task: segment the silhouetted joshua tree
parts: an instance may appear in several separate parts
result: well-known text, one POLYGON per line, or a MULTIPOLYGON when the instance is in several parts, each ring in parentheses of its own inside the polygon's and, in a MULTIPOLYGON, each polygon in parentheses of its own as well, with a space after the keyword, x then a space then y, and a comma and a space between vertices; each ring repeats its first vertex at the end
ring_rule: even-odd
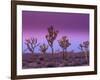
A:
POLYGON ((36 38, 32 38, 30 39, 26 39, 25 45, 26 43, 27 48, 30 52, 34 54, 34 49, 40 44, 37 43, 37 39, 36 38))
POLYGON ((79 44, 79 48, 83 53, 83 44, 79 44))
POLYGON ((83 41, 84 48, 87 53, 89 50, 89 41, 85 41, 84 43, 83 41))
POLYGON ((59 40, 58 41, 58 42, 61 48, 62 48, 63 53, 63 57, 64 59, 64 54, 67 53, 67 48, 72 44, 70 43, 69 42, 69 38, 68 40, 66 36, 64 36, 59 40))
POLYGON ((48 43, 52 50, 52 56, 54 52, 53 45, 55 39, 56 39, 58 32, 59 31, 55 30, 53 26, 50 26, 48 29, 48 34, 45 36, 48 43))
POLYGON ((48 50, 48 45, 44 44, 43 44, 41 45, 40 46, 40 51, 44 54, 46 54, 47 48, 48 50))
POLYGON ((89 41, 84 41, 83 43, 79 45, 82 52, 84 53, 86 60, 88 60, 89 47, 89 41))
POLYGON ((80 48, 82 52, 88 52, 89 50, 89 41, 84 41, 83 43, 79 44, 79 48, 80 48))

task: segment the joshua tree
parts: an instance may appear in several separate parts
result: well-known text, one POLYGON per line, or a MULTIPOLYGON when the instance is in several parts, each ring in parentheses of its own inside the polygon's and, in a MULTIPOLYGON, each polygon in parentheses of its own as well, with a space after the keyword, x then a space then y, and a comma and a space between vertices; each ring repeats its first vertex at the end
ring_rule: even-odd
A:
POLYGON ((52 56, 54 52, 53 45, 55 39, 56 39, 58 32, 59 31, 55 30, 53 26, 50 26, 48 29, 48 34, 45 36, 48 43, 52 50, 52 56))
POLYGON ((88 56, 89 48, 89 41, 84 41, 83 43, 79 45, 80 47, 80 48, 84 54, 85 55, 85 59, 88 60, 88 56))
POLYGON ((26 39, 25 45, 26 44, 27 45, 27 49, 32 53, 34 54, 34 49, 40 44, 37 43, 37 39, 36 38, 32 38, 30 39, 26 39))
POLYGON ((89 41, 85 41, 79 45, 79 49, 80 48, 82 52, 88 52, 89 50, 89 41))
POLYGON ((83 41, 83 45, 86 52, 90 51, 89 50, 89 41, 85 41, 84 43, 83 41))
POLYGON ((45 54, 48 48, 48 45, 44 44, 40 45, 40 51, 44 54, 45 54))
POLYGON ((69 42, 69 38, 68 40, 66 36, 64 36, 59 40, 58 41, 58 42, 61 48, 62 48, 63 54, 63 59, 64 57, 65 52, 67 52, 67 48, 72 44, 70 43, 69 42))
POLYGON ((83 53, 83 44, 79 44, 79 48, 83 53))

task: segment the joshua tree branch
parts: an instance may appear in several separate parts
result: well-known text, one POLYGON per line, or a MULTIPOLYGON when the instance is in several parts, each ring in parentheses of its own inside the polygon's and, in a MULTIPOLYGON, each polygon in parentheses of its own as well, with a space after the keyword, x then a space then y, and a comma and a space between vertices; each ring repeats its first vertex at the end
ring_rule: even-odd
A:
POLYGON ((27 45, 27 49, 32 53, 34 53, 34 49, 38 46, 37 41, 37 39, 35 38, 30 38, 32 39, 27 39, 25 43, 27 45))

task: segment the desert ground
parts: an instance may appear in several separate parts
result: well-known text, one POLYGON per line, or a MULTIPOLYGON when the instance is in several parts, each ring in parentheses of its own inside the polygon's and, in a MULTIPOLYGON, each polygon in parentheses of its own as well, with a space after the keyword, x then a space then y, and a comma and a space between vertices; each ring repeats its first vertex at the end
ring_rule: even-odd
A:
POLYGON ((56 53, 52 55, 51 53, 42 54, 41 52, 41 54, 39 53, 34 54, 28 53, 23 53, 22 58, 22 67, 23 69, 36 68, 48 68, 57 67, 61 67, 76 66, 88 66, 89 64, 89 56, 87 53, 87 59, 85 54, 81 52, 77 53, 73 53, 69 52, 70 53, 61 54, 63 53, 56 53))

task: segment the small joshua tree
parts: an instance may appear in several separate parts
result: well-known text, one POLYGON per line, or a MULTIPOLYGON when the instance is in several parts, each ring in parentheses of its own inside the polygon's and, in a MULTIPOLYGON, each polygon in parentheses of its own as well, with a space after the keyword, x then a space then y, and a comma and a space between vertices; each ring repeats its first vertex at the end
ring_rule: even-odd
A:
POLYGON ((79 44, 79 48, 83 53, 83 44, 79 44))
POLYGON ((85 41, 84 43, 83 41, 83 45, 86 52, 90 51, 89 50, 89 41, 85 41))
POLYGON ((44 44, 40 45, 40 51, 44 54, 45 54, 48 48, 48 45, 44 44))
POLYGON ((88 52, 89 50, 89 41, 85 41, 79 45, 79 49, 80 48, 82 52, 88 52))
POLYGON ((54 52, 53 45, 55 39, 56 39, 58 32, 59 31, 55 30, 53 26, 50 26, 48 29, 48 34, 45 36, 48 43, 52 50, 52 56, 54 52))
POLYGON ((81 50, 84 54, 85 55, 85 59, 88 60, 88 56, 89 48, 89 41, 84 41, 83 43, 79 45, 81 50))
POLYGON ((64 57, 64 53, 67 52, 67 48, 72 44, 70 43, 69 42, 69 38, 68 40, 66 36, 64 36, 59 40, 58 41, 58 42, 61 48, 62 48, 63 54, 63 59, 64 57))
POLYGON ((34 54, 34 49, 40 44, 37 43, 37 39, 36 38, 32 38, 30 39, 26 39, 25 45, 26 44, 27 45, 27 49, 32 53, 34 54))

